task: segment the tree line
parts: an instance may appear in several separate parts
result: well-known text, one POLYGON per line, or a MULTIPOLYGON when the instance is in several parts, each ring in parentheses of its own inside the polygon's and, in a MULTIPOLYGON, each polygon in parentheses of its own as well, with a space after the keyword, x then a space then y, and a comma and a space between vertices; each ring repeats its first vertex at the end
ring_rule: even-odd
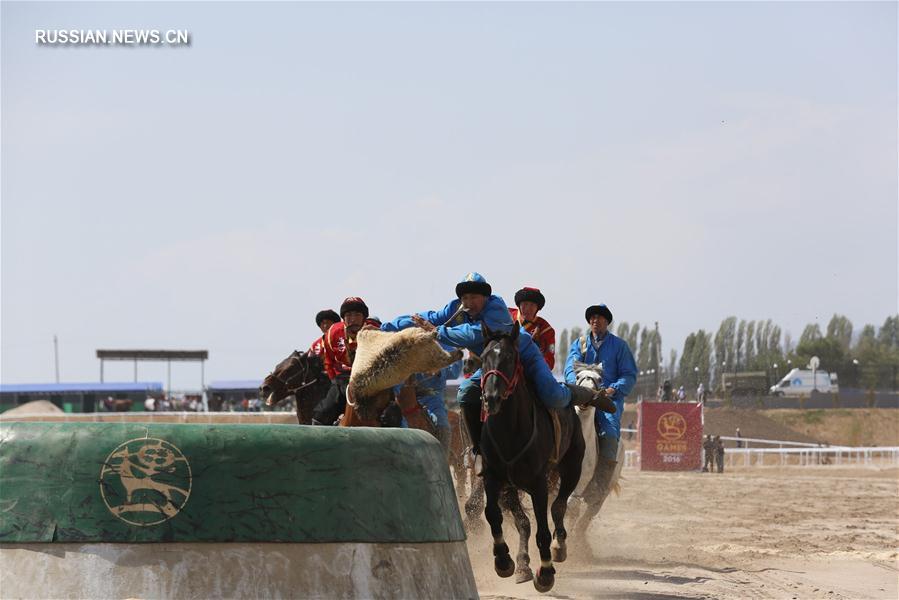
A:
MULTIPOLYGON (((852 321, 843 315, 834 314, 824 331, 817 322, 807 325, 796 342, 771 320, 748 320, 730 316, 722 320, 716 332, 700 329, 686 336, 680 354, 672 348, 666 361, 662 355, 662 339, 657 322, 651 326, 625 322, 616 323, 612 331, 629 344, 642 377, 650 376, 655 381, 671 380, 673 385, 694 388, 700 381, 708 388, 719 387, 723 373, 764 372, 772 385, 794 368, 806 368, 812 356, 819 356, 821 370, 838 373, 841 386, 849 388, 896 390, 899 371, 899 315, 889 316, 879 328, 867 323, 856 336, 852 321)), ((557 341, 557 371, 562 371, 570 349, 586 333, 582 327, 563 329, 557 341)))

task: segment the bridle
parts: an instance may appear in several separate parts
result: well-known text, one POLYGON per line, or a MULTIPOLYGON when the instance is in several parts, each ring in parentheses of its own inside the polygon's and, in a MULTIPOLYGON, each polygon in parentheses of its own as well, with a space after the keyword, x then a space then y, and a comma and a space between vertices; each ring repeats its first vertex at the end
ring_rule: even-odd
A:
POLYGON ((503 372, 498 369, 492 369, 482 374, 481 384, 482 396, 489 377, 494 376, 501 378, 506 384, 506 390, 500 395, 501 400, 505 400, 512 395, 523 377, 523 370, 519 355, 516 351, 515 364, 515 368, 511 379, 503 372))
POLYGON ((515 351, 515 369, 511 378, 498 369, 492 369, 482 374, 481 384, 482 394, 482 409, 481 418, 488 439, 495 449, 497 456, 504 465, 507 471, 507 475, 514 464, 518 462, 536 441, 538 431, 537 426, 537 415, 536 402, 532 402, 531 416, 533 425, 531 435, 527 442, 512 459, 507 459, 503 456, 499 446, 493 436, 487 420, 488 413, 483 397, 485 385, 489 376, 496 376, 502 379, 507 385, 505 392, 499 397, 504 401, 512 395, 523 378, 523 369, 519 353, 515 351))
MULTIPOLYGON (((281 385, 286 390, 288 394, 294 394, 314 384, 318 381, 318 373, 311 380, 307 381, 305 379, 307 367, 303 366, 299 373, 284 380, 273 372, 269 376, 281 385), (305 380, 298 387, 291 387, 291 382, 295 380, 297 377, 301 377, 305 380)), ((300 354, 295 355, 291 355, 288 360, 300 362, 300 354)))

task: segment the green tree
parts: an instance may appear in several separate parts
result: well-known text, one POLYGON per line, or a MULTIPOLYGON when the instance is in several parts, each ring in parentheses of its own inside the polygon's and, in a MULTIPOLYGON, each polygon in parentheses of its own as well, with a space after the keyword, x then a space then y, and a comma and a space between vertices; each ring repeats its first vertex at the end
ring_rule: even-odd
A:
POLYGON ((823 338, 819 324, 810 324, 806 326, 801 335, 797 346, 806 343, 814 342, 823 338))
POLYGON ((734 347, 736 335, 737 317, 731 316, 726 318, 722 321, 714 338, 715 358, 716 385, 721 385, 721 374, 729 369, 733 370, 735 365, 735 356, 734 347))
POLYGON ((820 369, 829 372, 836 372, 843 366, 846 356, 839 341, 835 338, 825 337, 821 335, 820 327, 816 324, 809 324, 805 329, 796 348, 794 363, 801 368, 805 368, 812 356, 818 356, 820 360, 820 369))
POLYGON ((852 338, 853 328, 851 321, 846 316, 834 314, 827 327, 826 337, 838 341, 845 355, 849 353, 852 338))
POLYGON ((696 336, 694 333, 690 333, 685 340, 683 350, 680 359, 680 364, 678 372, 678 376, 681 382, 687 382, 691 381, 691 375, 693 371, 693 351, 696 340, 696 336))
POLYGON ((643 328, 641 332, 639 350, 637 358, 637 366, 638 370, 648 370, 649 368, 651 355, 650 354, 651 349, 650 336, 651 332, 647 328, 643 328))
POLYGON ((556 370, 561 373, 564 369, 570 349, 570 339, 568 329, 563 329, 556 348, 556 370))
POLYGON ((653 331, 650 337, 650 349, 649 353, 650 357, 647 368, 658 371, 661 366, 661 362, 662 344, 661 335, 659 331, 658 322, 655 322, 653 331))
POLYGON ((711 370, 713 346, 712 345, 712 335, 701 329, 695 335, 692 351, 691 363, 694 370, 694 379, 704 383, 708 387, 710 383, 711 370), (698 374, 695 373, 695 368, 699 369, 698 374))
POLYGON ((883 362, 882 350, 883 346, 878 339, 875 327, 868 323, 863 329, 854 350, 858 362, 857 366, 853 362, 853 372, 863 389, 872 390, 880 386, 880 366, 883 362))
POLYGON ((737 330, 734 351, 737 371, 745 370, 745 360, 744 348, 746 332, 746 320, 740 320, 737 330))
POLYGON ((569 340, 570 344, 575 344, 579 338, 583 335, 583 331, 581 327, 576 326, 571 328, 569 336, 569 340))
POLYGON ((748 321, 746 327, 746 335, 744 347, 744 363, 749 371, 756 362, 755 330, 756 325, 755 321, 748 321))
POLYGON ((629 336, 626 340, 635 358, 635 360, 638 355, 639 350, 638 343, 638 336, 641 330, 642 329, 638 321, 632 325, 630 329, 629 336))

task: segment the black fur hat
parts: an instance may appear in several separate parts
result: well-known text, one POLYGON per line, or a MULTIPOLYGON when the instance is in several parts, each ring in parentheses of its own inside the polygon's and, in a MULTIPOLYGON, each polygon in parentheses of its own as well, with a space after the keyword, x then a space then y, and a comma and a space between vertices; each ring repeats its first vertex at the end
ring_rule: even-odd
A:
POLYGON ((525 301, 530 301, 536 303, 538 307, 538 310, 542 310, 545 304, 545 297, 538 288, 529 287, 525 287, 515 292, 514 301, 516 306, 520 307, 521 303, 525 301))
POLYGON ((318 312, 315 317, 316 326, 321 327, 322 322, 327 319, 335 323, 339 322, 341 318, 336 312, 331 309, 327 309, 318 312))
POLYGON ((589 323, 591 316, 595 315, 599 315, 604 316, 607 320, 610 325, 613 319, 612 313, 605 304, 600 304, 598 305, 593 305, 587 308, 585 312, 585 320, 589 323))

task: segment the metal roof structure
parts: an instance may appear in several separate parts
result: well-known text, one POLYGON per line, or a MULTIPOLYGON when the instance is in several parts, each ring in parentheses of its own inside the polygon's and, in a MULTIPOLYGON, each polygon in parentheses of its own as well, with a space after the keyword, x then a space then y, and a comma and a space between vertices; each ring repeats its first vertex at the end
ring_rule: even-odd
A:
POLYGON ((137 362, 146 361, 167 362, 168 368, 166 390, 171 391, 171 361, 194 361, 200 363, 200 389, 205 388, 205 362, 209 356, 208 350, 172 350, 150 349, 121 349, 117 350, 105 349, 97 349, 96 354, 100 362, 100 382, 104 381, 104 361, 134 361, 134 381, 138 381, 138 371, 137 362))
POLYGON ((201 361, 208 360, 208 350, 108 350, 98 349, 96 352, 98 358, 102 360, 152 361, 201 361))

